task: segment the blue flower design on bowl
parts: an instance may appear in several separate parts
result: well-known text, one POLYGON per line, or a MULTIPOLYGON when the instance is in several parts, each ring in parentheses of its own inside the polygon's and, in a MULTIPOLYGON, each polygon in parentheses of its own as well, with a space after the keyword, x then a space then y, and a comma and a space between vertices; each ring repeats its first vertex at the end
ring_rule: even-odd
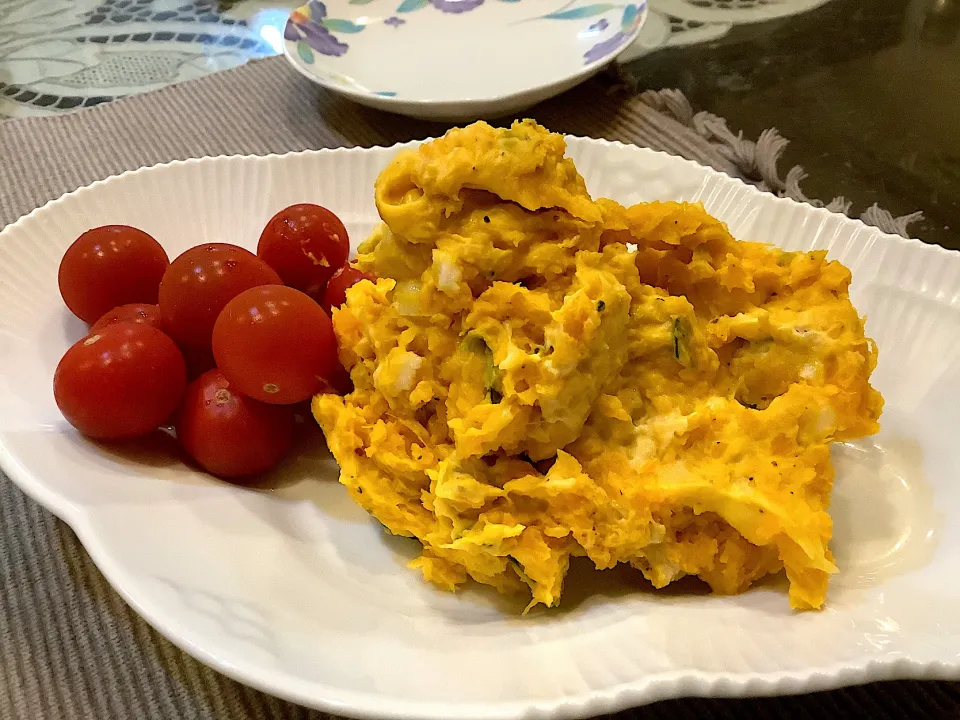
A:
POLYGON ((396 28, 406 23, 406 21, 396 16, 392 16, 384 20, 384 24, 392 27, 396 28))
POLYGON ((411 13, 422 9, 431 5, 438 10, 444 13, 453 14, 459 14, 471 11, 484 4, 485 0, 402 0, 396 9, 396 13, 411 13))

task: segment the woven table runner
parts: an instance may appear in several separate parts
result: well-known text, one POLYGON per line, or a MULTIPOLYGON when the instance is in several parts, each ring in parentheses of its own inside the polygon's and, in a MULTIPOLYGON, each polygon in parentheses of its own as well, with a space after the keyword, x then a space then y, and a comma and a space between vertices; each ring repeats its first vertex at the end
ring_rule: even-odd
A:
MULTIPOLYGON (((0 478, 0 719, 44 720, 262 719, 316 719, 330 717, 265 695, 232 681, 186 656, 142 621, 107 584, 68 526, 25 497, 4 475, 0 478)), ((391 116, 357 106, 319 89, 289 69, 282 58, 273 58, 176 86, 70 115, 0 122, 0 226, 77 187, 129 169, 177 159, 224 154, 263 154, 329 147, 383 145, 442 133, 446 126, 391 116)), ((776 162, 786 142, 771 130, 753 142, 730 133, 724 121, 706 113, 694 113, 680 93, 667 91, 629 97, 608 78, 598 78, 530 113, 552 130, 638 144, 688 157, 774 192, 802 199, 802 171, 794 168, 781 177, 776 162)), ((677 700, 621 713, 620 718, 915 718, 960 716, 960 684, 894 682, 798 697, 751 700, 677 700)), ((906 233, 910 218, 894 218, 877 207, 865 209, 864 220, 892 232, 906 233)), ((850 206, 840 197, 827 206, 848 213, 850 206)))

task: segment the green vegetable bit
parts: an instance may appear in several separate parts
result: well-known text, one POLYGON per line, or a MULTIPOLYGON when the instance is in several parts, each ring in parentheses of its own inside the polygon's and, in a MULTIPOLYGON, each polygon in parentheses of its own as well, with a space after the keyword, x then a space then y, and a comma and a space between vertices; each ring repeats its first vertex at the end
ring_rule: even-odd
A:
POLYGON ((679 317, 673 319, 672 333, 674 356, 677 361, 684 367, 693 367, 695 356, 691 353, 690 346, 692 334, 692 328, 688 319, 679 317))
POLYGON ((483 337, 474 333, 470 333, 464 339, 461 346, 464 350, 481 356, 484 361, 484 387, 489 396, 492 403, 497 405, 502 399, 502 393, 500 371, 493 360, 493 353, 483 337))

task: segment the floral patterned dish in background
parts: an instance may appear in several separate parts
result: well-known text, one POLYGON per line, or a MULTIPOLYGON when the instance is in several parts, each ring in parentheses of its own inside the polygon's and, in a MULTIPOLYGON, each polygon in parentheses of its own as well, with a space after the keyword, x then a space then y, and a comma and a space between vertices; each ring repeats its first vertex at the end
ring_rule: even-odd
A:
POLYGON ((635 39, 647 15, 646 0, 609 1, 583 0, 312 0, 292 13, 284 31, 285 54, 297 70, 319 84, 367 106, 422 118, 461 121, 512 114, 579 84, 606 66, 635 39))

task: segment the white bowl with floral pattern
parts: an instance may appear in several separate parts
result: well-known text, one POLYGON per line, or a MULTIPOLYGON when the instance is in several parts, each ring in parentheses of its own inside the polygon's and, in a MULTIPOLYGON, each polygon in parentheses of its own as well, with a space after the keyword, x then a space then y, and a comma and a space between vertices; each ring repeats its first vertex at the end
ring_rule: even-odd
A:
POLYGON ((333 91, 371 107, 426 119, 460 121, 510 115, 569 89, 600 71, 634 41, 647 15, 647 0, 600 2, 594 0, 313 0, 292 12, 284 33, 285 54, 296 69, 308 78, 333 91))

